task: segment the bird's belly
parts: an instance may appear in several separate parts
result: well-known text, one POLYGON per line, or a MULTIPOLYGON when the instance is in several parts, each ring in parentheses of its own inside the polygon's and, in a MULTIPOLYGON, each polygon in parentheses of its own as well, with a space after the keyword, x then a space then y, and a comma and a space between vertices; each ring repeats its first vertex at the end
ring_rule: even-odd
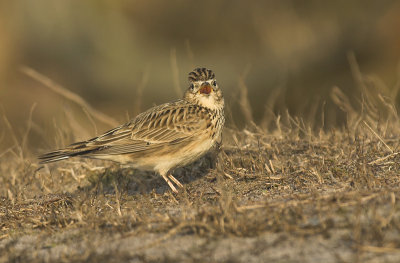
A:
POLYGON ((178 145, 175 149, 171 149, 162 153, 155 153, 151 156, 146 157, 141 159, 137 164, 136 168, 148 170, 152 170, 156 171, 160 173, 165 173, 174 168, 184 166, 191 163, 195 161, 210 150, 214 143, 214 140, 207 139, 200 143, 198 142, 193 142, 188 144, 184 146, 178 145))

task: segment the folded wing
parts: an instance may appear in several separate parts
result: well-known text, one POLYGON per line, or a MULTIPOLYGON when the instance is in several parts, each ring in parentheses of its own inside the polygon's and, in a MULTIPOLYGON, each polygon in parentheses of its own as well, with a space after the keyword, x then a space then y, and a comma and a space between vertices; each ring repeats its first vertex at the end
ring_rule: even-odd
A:
POLYGON ((151 150, 155 150, 160 147, 170 144, 174 144, 194 140, 203 133, 210 124, 211 120, 206 111, 184 101, 182 100, 176 102, 161 105, 153 108, 139 115, 132 121, 109 131, 100 136, 91 139, 86 141, 75 143, 64 149, 58 150, 38 157, 42 163, 46 163, 60 160, 79 155, 96 157, 96 155, 113 155, 135 153, 151 150))

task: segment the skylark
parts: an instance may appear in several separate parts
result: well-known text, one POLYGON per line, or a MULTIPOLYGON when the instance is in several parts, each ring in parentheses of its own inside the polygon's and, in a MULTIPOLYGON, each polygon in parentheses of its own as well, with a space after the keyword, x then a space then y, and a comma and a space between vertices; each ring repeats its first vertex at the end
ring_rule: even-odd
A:
POLYGON ((177 101, 156 106, 140 114, 129 122, 107 132, 97 137, 85 141, 74 143, 63 149, 58 150, 39 156, 42 164, 67 159, 75 156, 111 160, 137 169, 155 171, 159 173, 173 191, 178 192, 171 180, 179 187, 183 187, 181 183, 171 174, 172 170, 178 167, 184 166, 195 161, 209 151, 213 146, 221 141, 221 136, 225 120, 224 115, 224 100, 222 92, 217 83, 213 72, 205 68, 195 68, 189 75, 189 87, 182 98, 177 101))

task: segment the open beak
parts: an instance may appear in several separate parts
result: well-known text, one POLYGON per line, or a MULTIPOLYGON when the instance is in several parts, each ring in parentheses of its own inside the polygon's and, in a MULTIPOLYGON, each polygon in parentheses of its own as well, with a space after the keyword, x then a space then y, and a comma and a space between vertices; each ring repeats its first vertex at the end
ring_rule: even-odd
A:
POLYGON ((212 88, 208 82, 205 82, 205 84, 204 82, 199 90, 199 93, 202 94, 210 94, 212 92, 212 88))

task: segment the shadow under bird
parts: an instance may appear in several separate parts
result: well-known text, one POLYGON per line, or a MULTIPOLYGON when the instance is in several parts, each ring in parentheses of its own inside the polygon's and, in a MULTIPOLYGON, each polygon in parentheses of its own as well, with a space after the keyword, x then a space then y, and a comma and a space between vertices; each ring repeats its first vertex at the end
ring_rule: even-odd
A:
POLYGON ((225 122, 224 113, 224 100, 222 92, 217 83, 213 72, 205 68, 195 68, 189 75, 189 86, 182 99, 156 106, 140 114, 134 119, 97 137, 85 141, 74 143, 63 149, 58 150, 39 156, 40 163, 43 164, 62 160, 77 156, 115 161, 138 169, 158 172, 168 184, 172 191, 177 192, 173 182, 179 187, 184 187, 171 173, 175 168, 190 164, 208 152, 215 144, 220 143, 223 127, 225 122))

